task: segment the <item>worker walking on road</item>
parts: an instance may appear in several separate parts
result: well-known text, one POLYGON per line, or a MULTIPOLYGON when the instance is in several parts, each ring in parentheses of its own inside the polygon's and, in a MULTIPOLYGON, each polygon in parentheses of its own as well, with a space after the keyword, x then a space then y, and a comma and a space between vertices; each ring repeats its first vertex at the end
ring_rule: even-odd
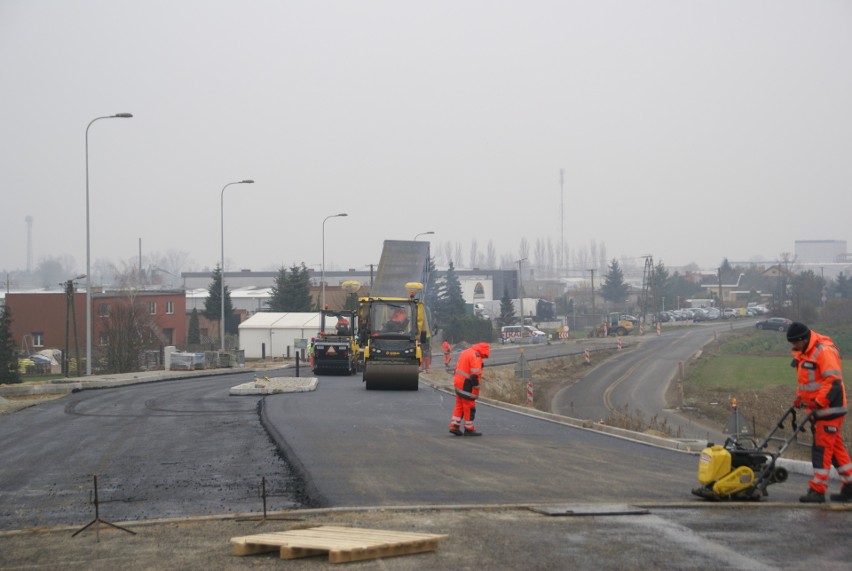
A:
POLYGON ((806 408, 809 414, 813 411, 815 415, 812 426, 814 437, 812 447, 813 478, 809 482, 808 494, 800 497, 802 503, 823 503, 832 464, 836 469, 842 482, 840 493, 830 495, 831 501, 852 502, 852 461, 844 445, 842 437, 842 426, 847 410, 847 402, 842 376, 840 355, 832 339, 811 330, 803 323, 793 322, 787 330, 787 340, 791 343, 794 360, 791 365, 797 369, 798 388, 794 406, 806 408))
POLYGON ((451 357, 451 347, 447 340, 443 340, 442 347, 444 358, 444 362, 445 368, 449 368, 451 357))
POLYGON ((457 436, 481 436, 481 433, 475 430, 474 422, 476 414, 476 401, 480 391, 479 387, 483 368, 483 360, 490 356, 490 346, 483 342, 468 348, 459 355, 455 371, 454 382, 456 401, 449 428, 450 432, 457 436), (464 422, 464 431, 460 430, 462 422, 464 422))

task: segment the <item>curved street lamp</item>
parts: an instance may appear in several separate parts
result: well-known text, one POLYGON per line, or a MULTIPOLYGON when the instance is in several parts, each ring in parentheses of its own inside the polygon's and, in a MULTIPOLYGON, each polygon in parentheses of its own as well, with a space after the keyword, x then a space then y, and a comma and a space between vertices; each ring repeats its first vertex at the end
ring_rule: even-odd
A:
POLYGON ((433 231, 426 231, 428 232, 424 232, 416 234, 414 238, 414 241, 416 241, 419 236, 428 235, 432 235, 436 233, 433 231))
POLYGON ((86 128, 85 137, 86 193, 86 307, 86 375, 90 376, 92 372, 91 364, 92 354, 92 310, 90 252, 90 216, 89 183, 89 156, 88 149, 89 129, 93 123, 101 119, 120 118, 131 118, 134 116, 130 113, 119 113, 114 115, 97 117, 90 121, 86 128))
POLYGON ((322 225, 322 255, 321 278, 321 301, 320 308, 321 310, 325 308, 325 285, 324 276, 325 254, 325 223, 328 219, 336 217, 345 217, 349 215, 346 213, 338 213, 340 214, 331 215, 324 218, 322 225))
POLYGON ((225 293, 224 246, 224 192, 229 186, 239 184, 253 184, 255 180, 248 179, 240 181, 232 182, 225 185, 220 194, 220 210, 221 232, 221 247, 220 284, 221 288, 220 295, 220 342, 221 352, 225 352, 225 306, 224 299, 225 293))

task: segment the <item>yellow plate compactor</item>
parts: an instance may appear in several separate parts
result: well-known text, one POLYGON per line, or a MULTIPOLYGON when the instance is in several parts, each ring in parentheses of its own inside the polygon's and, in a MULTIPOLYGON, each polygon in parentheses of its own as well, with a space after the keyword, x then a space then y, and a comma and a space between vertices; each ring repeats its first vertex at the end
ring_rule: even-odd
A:
POLYGON ((796 424, 796 409, 791 407, 781 418, 773 429, 762 442, 758 443, 750 438, 745 438, 735 435, 728 438, 723 446, 710 443, 701 451, 698 468, 698 479, 701 486, 693 489, 692 493, 703 498, 716 501, 731 500, 758 501, 769 493, 765 490, 770 484, 785 482, 788 476, 787 470, 782 467, 776 467, 776 461, 796 438, 813 416, 809 414, 801 424, 796 424), (776 436, 777 431, 784 429, 784 421, 791 417, 792 434, 788 437, 776 436), (768 450, 771 442, 778 444, 778 448, 772 451, 768 450))

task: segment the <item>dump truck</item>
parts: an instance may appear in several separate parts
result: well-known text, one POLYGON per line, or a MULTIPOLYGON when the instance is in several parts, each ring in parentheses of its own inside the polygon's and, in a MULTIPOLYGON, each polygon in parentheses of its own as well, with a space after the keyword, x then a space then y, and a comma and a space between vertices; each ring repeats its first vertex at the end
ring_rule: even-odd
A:
POLYGON ((312 369, 314 374, 327 373, 341 373, 349 375, 356 373, 358 369, 359 347, 356 339, 357 315, 355 311, 351 310, 332 311, 324 308, 321 312, 320 332, 314 340, 313 349, 313 362, 312 369))
POLYGON ((409 297, 370 296, 359 298, 357 339, 363 352, 363 379, 367 390, 418 390, 419 371, 423 354, 423 345, 429 342, 429 333, 426 306, 418 296, 424 286, 418 282, 409 282, 404 285, 409 291, 409 297))

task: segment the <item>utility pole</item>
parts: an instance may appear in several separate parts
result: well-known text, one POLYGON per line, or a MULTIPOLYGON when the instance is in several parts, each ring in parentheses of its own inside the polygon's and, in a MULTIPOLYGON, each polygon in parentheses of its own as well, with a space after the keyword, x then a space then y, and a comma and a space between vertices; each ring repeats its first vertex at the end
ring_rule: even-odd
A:
POLYGON ((593 329, 596 325, 595 316, 595 300, 594 279, 594 275, 595 269, 591 269, 587 270, 591 273, 591 296, 592 318, 592 323, 593 329))
POLYGON ((66 377, 70 377, 70 365, 69 350, 70 338, 69 327, 73 321, 74 341, 76 360, 77 375, 82 377, 82 370, 80 366, 79 339, 78 339, 74 290, 75 280, 86 278, 85 274, 64 282, 66 297, 66 310, 65 351, 63 355, 63 373, 66 377))
POLYGON ((644 255, 645 261, 643 273, 642 308, 642 322, 647 324, 647 315, 649 308, 649 302, 652 304, 651 310, 655 316, 657 312, 656 273, 654 267, 652 255, 644 255))
POLYGON ((724 306, 722 294, 723 294, 722 287, 722 279, 721 266, 718 269, 718 282, 719 304, 719 309, 720 311, 724 309, 724 306))
POLYGON ((565 259, 564 236, 564 169, 560 169, 560 217, 561 223, 560 246, 560 266, 557 278, 561 278, 565 274, 564 270, 567 266, 565 259))
POLYGON ((375 264, 368 264, 368 265, 370 269, 370 288, 372 291, 374 275, 373 274, 375 264))

